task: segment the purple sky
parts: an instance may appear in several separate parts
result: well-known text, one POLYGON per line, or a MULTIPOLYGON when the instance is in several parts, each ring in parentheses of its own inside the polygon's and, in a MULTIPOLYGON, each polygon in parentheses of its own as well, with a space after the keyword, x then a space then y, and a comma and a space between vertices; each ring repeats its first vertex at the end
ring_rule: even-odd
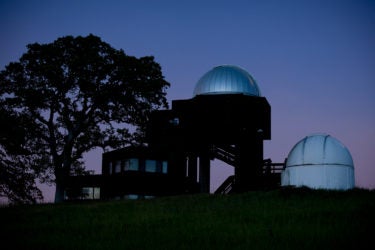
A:
MULTIPOLYGON (((355 0, 327 0, 305 1, 301 0, 223 1, 218 0, 162 1, 122 0, 117 1, 73 0, 64 1, 40 0, 1 0, 0 5, 0 69, 10 62, 15 61, 26 51, 26 44, 35 42, 48 43, 62 36, 95 34, 116 48, 136 57, 151 55, 161 64, 165 77, 171 84, 168 94, 168 100, 191 98, 195 84, 202 75, 215 66, 223 64, 234 64, 246 69, 257 81, 262 93, 268 100, 272 108, 272 140, 265 142, 265 158, 271 158, 275 162, 282 162, 294 145, 305 136, 317 132, 326 132, 339 140, 350 149, 355 165, 356 186, 375 189, 375 1, 355 0)), ((216 187, 232 170, 216 160, 213 164, 212 188, 216 187)), ((95 151, 87 155, 87 166, 100 172, 101 151, 95 151)), ((45 188, 46 200, 52 200, 50 189, 45 188)))

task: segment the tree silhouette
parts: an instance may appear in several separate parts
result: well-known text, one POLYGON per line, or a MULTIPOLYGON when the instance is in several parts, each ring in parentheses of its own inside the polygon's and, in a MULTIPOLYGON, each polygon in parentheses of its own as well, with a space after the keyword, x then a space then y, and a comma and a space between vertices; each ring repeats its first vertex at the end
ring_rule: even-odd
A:
MULTIPOLYGON (((24 148, 27 152, 34 177, 38 177, 47 182, 52 181, 56 183, 55 202, 62 201, 64 192, 64 179, 71 174, 84 173, 82 156, 86 152, 98 147, 105 149, 144 143, 144 133, 150 113, 155 109, 168 108, 165 89, 170 86, 162 74, 160 65, 154 61, 154 57, 144 57, 138 58, 126 55, 123 50, 116 50, 96 36, 90 35, 86 37, 76 37, 68 36, 60 38, 49 44, 30 44, 27 51, 18 62, 10 63, 0 74, 0 104, 9 116, 15 117, 27 135, 25 139, 24 148)), ((19 152, 13 152, 16 156, 25 160, 26 156, 19 152)), ((8 141, 11 141, 14 134, 8 134, 8 141)), ((28 172, 28 166, 24 166, 24 172, 28 172)))
MULTIPOLYGON (((37 201, 43 199, 42 194, 35 184, 35 176, 38 174, 33 170, 36 169, 32 164, 37 163, 41 155, 36 155, 28 150, 25 142, 33 135, 23 128, 22 124, 24 120, 23 117, 16 117, 0 107, 0 120, 3 128, 0 131, 0 196, 6 196, 11 203, 34 203, 37 201)), ((30 143, 37 141, 35 140, 31 140, 30 143)))

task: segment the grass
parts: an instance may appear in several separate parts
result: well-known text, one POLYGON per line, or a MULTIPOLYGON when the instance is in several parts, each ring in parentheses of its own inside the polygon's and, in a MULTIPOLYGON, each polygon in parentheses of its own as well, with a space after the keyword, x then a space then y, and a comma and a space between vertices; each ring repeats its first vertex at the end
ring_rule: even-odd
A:
POLYGON ((357 190, 343 192, 335 191, 314 191, 306 189, 283 189, 279 190, 252 192, 227 196, 207 195, 197 195, 159 198, 151 200, 71 203, 59 204, 51 204, 5 207, 0 208, 0 225, 1 248, 18 249, 218 249, 366 249, 375 243, 375 238, 372 232, 375 227, 375 191, 357 190))

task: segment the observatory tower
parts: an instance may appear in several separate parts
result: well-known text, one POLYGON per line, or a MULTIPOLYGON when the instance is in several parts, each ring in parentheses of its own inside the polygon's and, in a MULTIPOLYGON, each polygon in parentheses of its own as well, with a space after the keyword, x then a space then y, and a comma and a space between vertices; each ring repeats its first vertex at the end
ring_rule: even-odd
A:
POLYGON ((153 114, 150 124, 148 136, 150 147, 162 148, 169 153, 169 172, 177 178, 187 177, 190 182, 197 183, 200 192, 209 192, 210 182, 210 160, 217 159, 224 161, 235 168, 235 175, 230 182, 231 188, 236 191, 244 191, 253 189, 262 185, 263 169, 263 140, 269 140, 271 136, 270 106, 265 98, 261 96, 259 88, 252 76, 246 71, 236 66, 226 65, 213 68, 200 78, 195 87, 192 99, 172 101, 172 110, 158 111, 153 114))

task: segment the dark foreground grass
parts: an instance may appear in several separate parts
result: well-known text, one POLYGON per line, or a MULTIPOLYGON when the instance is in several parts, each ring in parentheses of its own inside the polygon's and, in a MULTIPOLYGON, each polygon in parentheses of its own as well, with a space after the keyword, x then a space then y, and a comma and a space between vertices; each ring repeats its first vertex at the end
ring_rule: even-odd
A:
POLYGON ((261 191, 227 196, 201 195, 160 198, 151 200, 131 201, 95 202, 4 207, 0 209, 0 225, 1 249, 169 249, 371 249, 375 244, 375 208, 375 191, 355 190, 344 192, 313 191, 305 189, 285 189, 273 191, 261 191))

